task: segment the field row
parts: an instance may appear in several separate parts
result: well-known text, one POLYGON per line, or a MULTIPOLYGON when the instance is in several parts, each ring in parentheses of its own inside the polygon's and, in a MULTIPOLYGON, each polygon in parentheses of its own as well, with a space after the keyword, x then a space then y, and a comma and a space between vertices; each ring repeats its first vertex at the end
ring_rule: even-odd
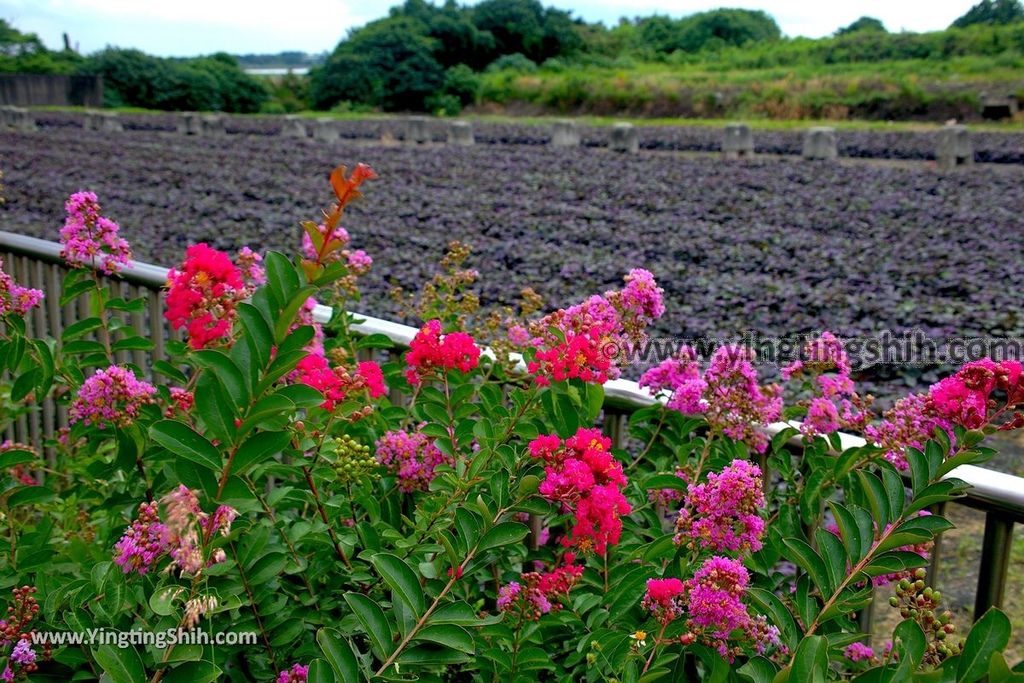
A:
MULTIPOLYGON (((903 160, 931 160, 935 159, 936 133, 901 131, 862 131, 840 130, 837 134, 840 157, 903 160)), ((722 147, 722 129, 708 126, 637 126, 640 149, 669 151, 718 152, 722 147)), ((550 126, 530 123, 499 123, 478 121, 473 123, 476 141, 483 144, 546 145, 551 140, 550 126)), ((971 131, 976 160, 981 163, 1024 164, 1024 132, 971 131)), ((756 153, 779 155, 800 155, 804 131, 795 130, 754 130, 754 141, 756 153)), ((282 117, 225 116, 226 129, 229 134, 276 135, 280 133, 284 121, 282 117)), ((378 140, 395 125, 387 119, 339 120, 335 124, 342 138, 378 140)), ((180 118, 177 114, 121 114, 120 118, 127 130, 174 131, 180 118)), ((84 116, 75 112, 40 112, 35 114, 39 125, 46 128, 81 127, 84 116)), ((583 147, 607 147, 610 134, 609 126, 580 126, 583 147)), ((437 119, 431 125, 434 140, 440 142, 446 138, 445 120, 437 119)))

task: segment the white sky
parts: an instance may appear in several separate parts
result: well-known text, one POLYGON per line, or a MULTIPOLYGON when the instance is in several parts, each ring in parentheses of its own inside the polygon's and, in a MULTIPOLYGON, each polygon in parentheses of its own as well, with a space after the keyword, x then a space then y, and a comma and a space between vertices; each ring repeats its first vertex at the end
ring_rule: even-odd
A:
MULTIPOLYGON (((0 17, 12 22, 19 30, 37 33, 49 47, 58 48, 62 43, 61 33, 68 32, 81 51, 88 53, 109 45, 138 48, 153 54, 182 56, 208 53, 220 50, 235 53, 270 53, 285 50, 316 52, 332 49, 350 28, 387 14, 388 8, 402 0, 169 0, 0 0, 0 17)), ((598 0, 541 0, 545 4, 572 11, 575 17, 613 24, 621 17, 663 13, 674 17, 723 6, 762 9, 773 15, 786 35, 825 36, 863 15, 878 17, 891 30, 925 31, 945 28, 977 0, 598 0)))

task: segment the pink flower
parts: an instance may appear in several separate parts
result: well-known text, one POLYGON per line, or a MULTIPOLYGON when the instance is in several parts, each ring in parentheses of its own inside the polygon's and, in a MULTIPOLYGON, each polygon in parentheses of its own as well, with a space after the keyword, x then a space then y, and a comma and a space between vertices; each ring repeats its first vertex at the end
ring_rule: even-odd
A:
POLYGON ((190 346, 194 349, 204 348, 220 341, 229 335, 234 318, 237 304, 247 296, 247 289, 241 272, 226 254, 213 249, 204 243, 189 246, 184 262, 179 269, 169 270, 168 277, 167 310, 164 315, 174 329, 187 328, 190 346))
POLYGON ((306 683, 308 676, 308 666, 299 664, 294 664, 291 668, 280 672, 276 678, 275 683, 306 683))
POLYGON ((417 385, 426 377, 432 375, 437 369, 443 372, 454 369, 466 373, 477 367, 480 351, 471 336, 462 332, 453 332, 445 335, 441 334, 441 324, 439 320, 432 320, 424 324, 410 344, 410 349, 405 358, 407 364, 406 377, 410 384, 417 385))
MULTIPOLYGON (((326 261, 329 262, 340 257, 338 251, 350 242, 350 236, 345 228, 338 226, 332 233, 329 238, 325 248, 329 247, 335 249, 327 256, 326 261)), ((308 233, 303 230, 302 241, 302 251, 304 256, 309 260, 316 261, 318 256, 317 251, 308 233)), ((327 227, 321 224, 316 227, 320 234, 326 237, 327 233, 327 227)))
POLYGON ((720 556, 715 556, 705 561, 692 578, 685 582, 685 602, 688 612, 687 627, 705 644, 715 649, 723 656, 731 661, 734 653, 728 645, 734 631, 743 631, 749 636, 757 633, 758 628, 747 612, 742 600, 749 582, 749 574, 740 561, 720 556))
POLYGON ((870 661, 875 657, 874 650, 869 646, 862 643, 856 642, 847 646, 844 651, 844 656, 853 662, 870 661))
POLYGON ((420 432, 388 431, 376 443, 378 462, 397 475, 399 489, 404 492, 426 491, 435 474, 435 470, 438 465, 451 463, 451 459, 443 454, 434 444, 431 438, 420 432))
POLYGON ((112 366, 104 370, 98 371, 83 383, 69 409, 70 422, 74 424, 80 421, 103 429, 108 423, 121 427, 127 426, 137 419, 143 406, 154 402, 156 388, 148 383, 137 379, 131 370, 117 366, 112 366))
POLYGON ((667 624, 682 615, 686 607, 678 601, 685 591, 684 583, 675 577, 666 579, 651 579, 647 581, 647 589, 641 603, 642 608, 652 613, 656 620, 663 624, 667 624))
POLYGON ((376 362, 370 361, 359 362, 356 371, 357 375, 362 378, 371 397, 378 398, 386 394, 388 389, 384 381, 383 373, 380 367, 376 362))
POLYGON ((497 606, 502 612, 517 611, 521 618, 536 621, 544 614, 562 609, 564 600, 583 575, 583 567, 573 564, 576 555, 567 552, 563 558, 566 563, 550 572, 543 573, 539 571, 524 573, 521 577, 522 583, 513 581, 501 587, 498 592, 497 606))
POLYGON ((543 435, 532 441, 528 447, 532 456, 546 461, 545 475, 538 492, 547 499, 558 503, 574 513, 575 523, 569 534, 562 541, 564 545, 575 545, 583 550, 593 550, 603 556, 608 546, 618 544, 622 527, 621 516, 630 513, 632 508, 620 490, 628 484, 621 465, 610 453, 611 441, 596 429, 582 428, 562 444, 556 435, 543 435))
POLYGON ((259 253, 255 252, 247 246, 243 246, 240 250, 237 259, 237 264, 250 290, 266 283, 266 273, 262 263, 263 259, 259 253))
POLYGON ((513 581, 499 588, 497 600, 497 606, 500 611, 506 611, 521 591, 521 585, 517 582, 513 581))
POLYGON ((367 273, 372 266, 373 260, 364 250, 355 250, 348 253, 348 267, 351 272, 357 275, 361 275, 367 273))
POLYGON ((22 666, 33 664, 36 660, 36 654, 31 647, 30 642, 24 639, 19 639, 17 643, 12 650, 10 657, 10 661, 18 664, 22 666))
POLYGON ((108 274, 116 272, 129 263, 133 255, 128 242, 118 236, 119 227, 116 223, 100 215, 100 208, 96 195, 91 192, 80 191, 71 195, 65 204, 67 216, 65 223, 60 232, 61 256, 72 267, 86 267, 99 269, 108 274))
POLYGON ((531 337, 528 330, 524 327, 520 325, 514 325, 508 329, 508 339, 514 346, 521 347, 527 346, 531 341, 531 337))
POLYGON ((765 504, 760 468, 746 460, 735 460, 719 474, 709 473, 707 482, 690 487, 676 522, 675 543, 695 549, 709 549, 713 551, 755 552, 761 549, 765 525, 760 513, 765 504))
POLYGON ((865 437, 886 451, 884 457, 902 471, 906 471, 910 468, 905 455, 906 448, 922 449, 927 441, 931 440, 937 428, 946 432, 953 441, 954 436, 951 422, 939 414, 929 396, 922 394, 912 394, 897 401, 891 409, 885 412, 883 421, 878 425, 868 425, 865 430, 865 437))
POLYGON ((11 276, 2 270, 2 259, 0 259, 0 315, 13 314, 23 316, 30 310, 40 304, 45 296, 41 290, 22 287, 16 284, 11 276))
POLYGON ((809 436, 832 434, 840 428, 840 418, 836 406, 832 401, 822 397, 814 397, 811 401, 804 421, 801 426, 801 432, 809 436))
POLYGON ((148 570, 167 550, 165 543, 166 528, 160 521, 156 503, 141 503, 138 516, 122 537, 115 545, 116 554, 114 560, 122 569, 125 575, 134 571, 140 574, 146 574, 148 570))

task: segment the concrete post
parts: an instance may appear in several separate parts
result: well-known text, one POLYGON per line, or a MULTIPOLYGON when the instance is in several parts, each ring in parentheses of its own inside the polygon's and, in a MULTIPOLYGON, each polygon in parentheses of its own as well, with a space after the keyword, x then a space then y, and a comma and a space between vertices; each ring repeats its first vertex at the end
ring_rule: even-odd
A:
POLYGON ((754 144, 752 132, 748 125, 735 123, 725 125, 722 149, 724 158, 728 159, 751 158, 754 154, 754 144))
POLYGON ((428 127, 428 121, 427 117, 419 116, 408 117, 405 121, 405 131, 404 141, 408 142, 423 143, 428 143, 432 140, 428 127))
POLYGON ((831 127, 812 127, 804 134, 802 154, 804 159, 813 160, 835 160, 838 156, 838 147, 835 129, 831 127))
POLYGON ((195 112, 183 112, 179 117, 177 125, 177 129, 178 133, 188 135, 201 135, 202 131, 199 114, 195 112))
POLYGON ((106 112, 88 111, 85 115, 83 126, 85 130, 110 133, 124 132, 123 125, 117 113, 111 112, 106 112))
POLYGON ((329 118, 321 118, 314 121, 313 132, 314 139, 326 142, 337 142, 340 138, 340 134, 334 120, 329 118))
POLYGON ((213 114, 202 115, 199 119, 200 129, 203 135, 212 136, 226 135, 224 120, 222 116, 213 114))
POLYGON ((308 138, 308 131, 305 119, 303 117, 295 115, 289 115, 284 117, 281 132, 282 137, 308 138))
POLYGON ((448 144, 460 146, 472 146, 475 142, 473 130, 471 123, 466 121, 453 121, 448 124, 447 140, 448 144))
POLYGON ((939 167, 946 170, 962 165, 971 165, 974 161, 973 145, 967 127, 963 125, 947 125, 938 132, 936 143, 936 160, 939 167))
POLYGON ((19 132, 33 132, 37 130, 37 126, 34 117, 29 110, 20 107, 10 106, 5 106, 0 109, 0 127, 12 129, 19 132))
POLYGON ((554 121, 552 128, 551 145, 561 147, 572 147, 579 146, 581 141, 581 137, 575 121, 565 119, 554 121))
POLYGON ((639 150, 638 134, 632 123, 617 123, 612 126, 609 148, 613 151, 628 153, 635 153, 639 150))

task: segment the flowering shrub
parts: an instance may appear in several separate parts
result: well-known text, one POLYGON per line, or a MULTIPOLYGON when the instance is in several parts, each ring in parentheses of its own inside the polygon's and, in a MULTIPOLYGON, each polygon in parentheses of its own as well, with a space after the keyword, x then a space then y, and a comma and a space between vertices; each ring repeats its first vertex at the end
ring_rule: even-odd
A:
POLYGON ((79 192, 69 200, 64 253, 72 272, 53 297, 91 312, 55 340, 28 337, 23 317, 43 296, 0 274, 4 415, 8 423, 51 398, 68 421, 53 439, 0 445, 0 557, 7 610, 0 626, 2 680, 216 681, 505 680, 516 681, 791 680, 975 680, 1009 670, 1001 652, 1010 634, 1007 617, 992 609, 970 630, 954 621, 921 569, 935 537, 951 524, 927 509, 964 493, 964 483, 943 477, 959 464, 983 462, 991 453, 978 445, 987 431, 1023 426, 1024 379, 1017 363, 973 362, 923 394, 908 397, 876 422, 834 337, 823 335, 784 374, 798 400, 783 411, 781 387, 761 383, 749 349, 723 346, 705 367, 690 349, 648 371, 640 382, 661 400, 632 414, 623 448, 601 430, 604 383, 622 373, 615 350, 644 340, 646 327, 665 312, 661 290, 645 269, 626 272, 623 287, 546 314, 530 291, 521 306, 483 314, 471 288, 479 274, 463 267, 469 250, 453 244, 440 273, 414 302, 425 321, 406 351, 384 337, 354 333, 359 280, 373 264, 341 224, 345 208, 376 175, 364 165, 331 173, 335 204, 295 236, 298 257, 244 250, 234 258, 203 244, 190 246, 168 280, 163 317, 184 339, 167 345, 169 357, 119 365, 118 351, 154 352, 150 339, 121 320, 121 313, 142 314, 145 302, 113 298, 101 277, 121 270, 130 252, 113 221, 100 217, 96 196, 79 192), (69 643, 51 637, 90 630, 255 633, 255 642, 69 643), (856 618, 877 596, 904 618, 890 638, 870 645, 856 618), (869 445, 843 450, 837 429, 861 432, 869 445), (784 416, 804 420, 771 436, 765 427, 784 416), (388 349, 381 363, 368 359, 373 349, 388 349))

